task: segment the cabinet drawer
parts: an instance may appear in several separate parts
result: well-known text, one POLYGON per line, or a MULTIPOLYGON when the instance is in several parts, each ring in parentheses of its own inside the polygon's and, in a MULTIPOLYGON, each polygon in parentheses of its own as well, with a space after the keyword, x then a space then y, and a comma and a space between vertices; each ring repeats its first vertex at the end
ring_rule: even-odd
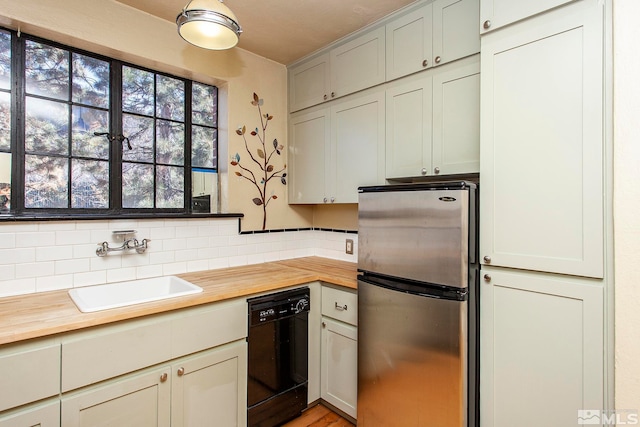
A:
POLYGON ((64 392, 173 359, 185 355, 243 338, 247 334, 246 304, 243 299, 212 304, 206 306, 124 323, 117 325, 109 325, 85 332, 74 334, 65 339, 62 344, 62 391, 64 392))
POLYGON ((357 325, 357 294, 354 292, 339 289, 327 286, 322 286, 322 315, 330 317, 352 325, 357 325))
POLYGON ((0 411, 59 394, 60 385, 60 347, 59 343, 48 341, 44 343, 15 345, 4 348, 0 352, 0 372, 2 372, 2 385, 0 389, 0 411))

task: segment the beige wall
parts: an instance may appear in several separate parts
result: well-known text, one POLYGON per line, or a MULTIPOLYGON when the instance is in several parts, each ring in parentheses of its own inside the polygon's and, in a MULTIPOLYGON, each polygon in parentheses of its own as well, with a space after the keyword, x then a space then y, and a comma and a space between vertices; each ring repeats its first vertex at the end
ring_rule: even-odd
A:
MULTIPOLYGON (((255 187, 247 181, 235 177, 233 168, 229 168, 229 156, 237 152, 243 155, 245 142, 234 132, 238 126, 246 125, 249 130, 259 125, 259 116, 251 103, 254 91, 264 100, 264 111, 274 116, 267 133, 269 143, 275 138, 286 147, 287 137, 286 67, 238 48, 222 52, 205 50, 189 45, 178 36, 174 23, 162 20, 111 0, 0 0, 0 25, 140 65, 219 86, 221 90, 220 143, 219 164, 222 176, 225 211, 245 213, 242 230, 260 229, 262 225, 261 209, 251 201, 257 195, 255 187), (230 169, 230 178, 225 174, 230 169)), ((308 227, 312 225, 312 207, 289 208, 287 204, 286 187, 274 180, 273 186, 267 190, 270 195, 272 187, 277 199, 270 201, 267 228, 289 228, 308 227)), ((285 164, 285 148, 281 164, 285 164)))
POLYGON ((640 28, 636 20, 640 15, 640 3, 636 0, 615 0, 613 4, 614 12, 614 185, 615 295, 615 404, 617 409, 640 409, 640 223, 639 219, 640 203, 640 59, 637 44, 640 39, 640 28))

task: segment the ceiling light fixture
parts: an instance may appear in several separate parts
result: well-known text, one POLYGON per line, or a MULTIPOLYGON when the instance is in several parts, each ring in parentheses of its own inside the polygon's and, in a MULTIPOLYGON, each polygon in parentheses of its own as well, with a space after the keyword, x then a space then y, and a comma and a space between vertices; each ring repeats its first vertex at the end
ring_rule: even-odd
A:
POLYGON ((176 21, 178 28, 178 32, 184 40, 196 46, 207 49, 218 50, 228 49, 234 47, 238 42, 242 30, 234 13, 224 4, 222 0, 191 0, 177 17, 176 21))

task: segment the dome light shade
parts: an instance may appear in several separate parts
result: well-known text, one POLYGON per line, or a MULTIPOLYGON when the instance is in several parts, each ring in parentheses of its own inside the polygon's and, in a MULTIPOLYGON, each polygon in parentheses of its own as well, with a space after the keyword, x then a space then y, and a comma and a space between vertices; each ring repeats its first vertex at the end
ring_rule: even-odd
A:
POLYGON ((177 17, 176 20, 179 34, 184 40, 196 46, 207 49, 218 50, 228 49, 234 47, 238 42, 242 30, 234 13, 220 0, 191 0, 177 17))

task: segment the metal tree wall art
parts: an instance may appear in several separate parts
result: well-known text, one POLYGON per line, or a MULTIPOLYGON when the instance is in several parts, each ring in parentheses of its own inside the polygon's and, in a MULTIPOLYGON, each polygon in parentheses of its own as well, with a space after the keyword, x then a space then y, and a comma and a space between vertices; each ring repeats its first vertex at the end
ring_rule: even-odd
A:
POLYGON ((266 134, 267 128, 273 116, 262 112, 263 99, 260 99, 256 93, 253 93, 253 100, 251 104, 257 107, 260 119, 260 128, 257 127, 249 133, 252 137, 256 137, 256 142, 250 148, 246 133, 246 125, 236 130, 237 134, 243 137, 245 148, 249 157, 249 163, 255 164, 260 169, 254 172, 246 163, 242 164, 240 155, 237 153, 231 158, 231 165, 239 168, 241 170, 235 172, 236 176, 246 179, 254 185, 258 192, 259 196, 252 199, 254 204, 262 207, 263 217, 262 226, 262 230, 266 230, 267 210, 269 203, 277 198, 273 191, 268 194, 267 187, 272 178, 278 179, 284 185, 286 185, 286 163, 279 169, 273 165, 274 155, 281 156, 284 147, 278 143, 277 139, 273 139, 272 143, 268 144, 266 134))

